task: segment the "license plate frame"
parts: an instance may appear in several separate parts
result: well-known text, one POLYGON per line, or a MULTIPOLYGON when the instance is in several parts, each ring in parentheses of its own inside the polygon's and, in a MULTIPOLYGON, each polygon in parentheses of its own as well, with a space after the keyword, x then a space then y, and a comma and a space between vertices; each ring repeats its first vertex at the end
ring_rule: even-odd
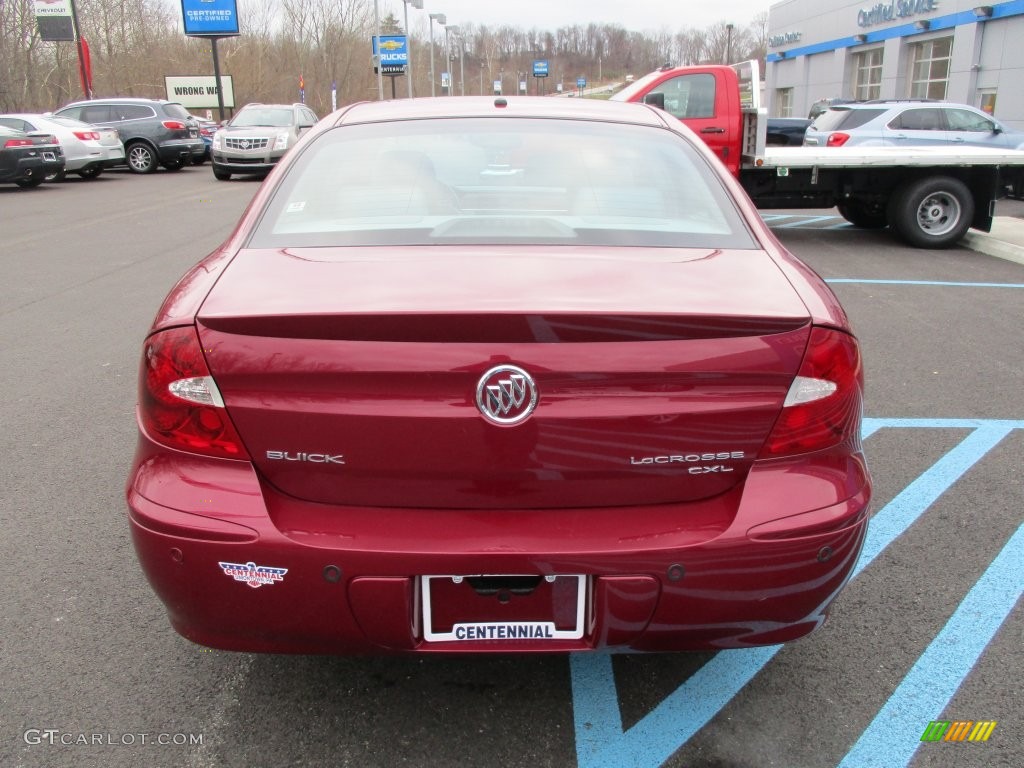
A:
POLYGON ((54 162, 56 161, 56 154, 51 151, 43 151, 42 156, 44 160, 54 162))
POLYGON ((535 620, 523 621, 503 621, 495 620, 455 622, 448 631, 434 629, 433 612, 433 601, 431 585, 435 580, 449 580, 458 583, 466 579, 477 578, 495 578, 525 576, 522 574, 480 574, 476 575, 424 575, 420 577, 423 636, 426 642, 462 642, 482 640, 489 642, 505 642, 575 640, 581 639, 585 633, 586 607, 588 603, 590 582, 585 574, 559 574, 547 578, 549 584, 556 580, 576 580, 575 623, 570 629, 559 629, 551 616, 539 617, 535 620))

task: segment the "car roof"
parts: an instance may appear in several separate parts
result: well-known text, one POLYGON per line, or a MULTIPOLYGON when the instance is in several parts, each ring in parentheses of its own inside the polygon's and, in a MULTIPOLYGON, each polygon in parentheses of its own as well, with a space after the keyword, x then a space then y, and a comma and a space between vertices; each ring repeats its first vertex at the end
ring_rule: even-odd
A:
POLYGON ((362 102, 344 108, 335 114, 335 125, 394 121, 416 119, 441 119, 485 117, 571 119, 626 123, 656 127, 665 127, 669 125, 660 111, 649 105, 601 100, 522 96, 514 97, 469 96, 402 99, 384 101, 362 102))
POLYGON ((289 104, 281 103, 273 103, 251 102, 244 105, 238 111, 252 107, 284 109, 304 108, 308 108, 307 105, 300 103, 293 103, 289 104))
POLYGON ((92 104, 144 104, 148 105, 155 104, 178 104, 181 102, 174 102, 167 100, 136 97, 111 97, 107 98, 101 98, 71 102, 60 109, 62 109, 73 106, 87 105, 92 104))

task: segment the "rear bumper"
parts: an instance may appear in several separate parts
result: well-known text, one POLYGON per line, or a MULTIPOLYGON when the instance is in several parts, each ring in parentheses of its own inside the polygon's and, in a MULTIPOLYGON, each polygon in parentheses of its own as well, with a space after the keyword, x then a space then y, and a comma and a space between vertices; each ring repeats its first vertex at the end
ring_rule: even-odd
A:
POLYGON ((206 151, 205 145, 200 138, 191 139, 171 140, 161 143, 158 149, 159 162, 164 163, 182 161, 188 163, 194 157, 202 157, 206 151))
POLYGON ((63 155, 47 148, 45 157, 39 150, 34 150, 20 154, 14 153, 8 158, 8 164, 0 168, 0 182, 13 182, 46 176, 60 170, 64 167, 64 160, 63 155))
MULTIPOLYGON (((250 464, 159 453, 144 437, 127 490, 131 533, 141 565, 177 631, 197 643, 232 650, 333 654, 407 652, 563 652, 615 647, 643 651, 678 651, 745 647, 791 641, 819 627, 856 563, 866 532, 870 484, 861 456, 823 458, 822 464, 772 462, 756 465, 742 488, 714 499, 682 505, 623 509, 502 511, 355 509, 309 504, 284 497, 262 484, 250 464), (483 574, 586 575, 587 595, 581 639, 424 641, 421 575, 483 574), (820 506, 828 487, 847 497, 820 506), (251 579, 230 566, 250 564, 251 579)), ((503 607, 492 597, 472 595, 464 610, 501 620, 503 607)))

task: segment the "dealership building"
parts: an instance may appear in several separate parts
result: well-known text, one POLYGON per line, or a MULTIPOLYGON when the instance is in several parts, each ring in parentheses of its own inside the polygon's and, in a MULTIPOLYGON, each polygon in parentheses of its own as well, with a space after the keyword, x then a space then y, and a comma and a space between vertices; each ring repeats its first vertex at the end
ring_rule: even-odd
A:
POLYGON ((806 116, 812 103, 820 99, 836 97, 855 100, 929 98, 969 104, 983 109, 1011 127, 1024 129, 1024 0, 982 5, 964 0, 893 0, 850 2, 843 0, 786 0, 771 6, 769 13, 769 38, 765 91, 770 116, 806 116))

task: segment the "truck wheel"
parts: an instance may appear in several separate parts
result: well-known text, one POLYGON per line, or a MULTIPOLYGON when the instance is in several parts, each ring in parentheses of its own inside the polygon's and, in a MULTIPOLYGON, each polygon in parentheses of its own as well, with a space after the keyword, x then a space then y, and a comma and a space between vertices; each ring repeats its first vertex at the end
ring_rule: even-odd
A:
POLYGON ((888 212, 890 226, 905 240, 912 245, 923 248, 945 248, 953 245, 963 237, 973 220, 975 207, 970 190, 959 180, 949 177, 934 177, 911 182, 896 191, 890 201, 888 212))
POLYGON ((864 229, 882 229, 888 225, 888 219, 884 207, 876 206, 870 206, 858 201, 851 201, 837 206, 841 216, 854 226, 864 229))

